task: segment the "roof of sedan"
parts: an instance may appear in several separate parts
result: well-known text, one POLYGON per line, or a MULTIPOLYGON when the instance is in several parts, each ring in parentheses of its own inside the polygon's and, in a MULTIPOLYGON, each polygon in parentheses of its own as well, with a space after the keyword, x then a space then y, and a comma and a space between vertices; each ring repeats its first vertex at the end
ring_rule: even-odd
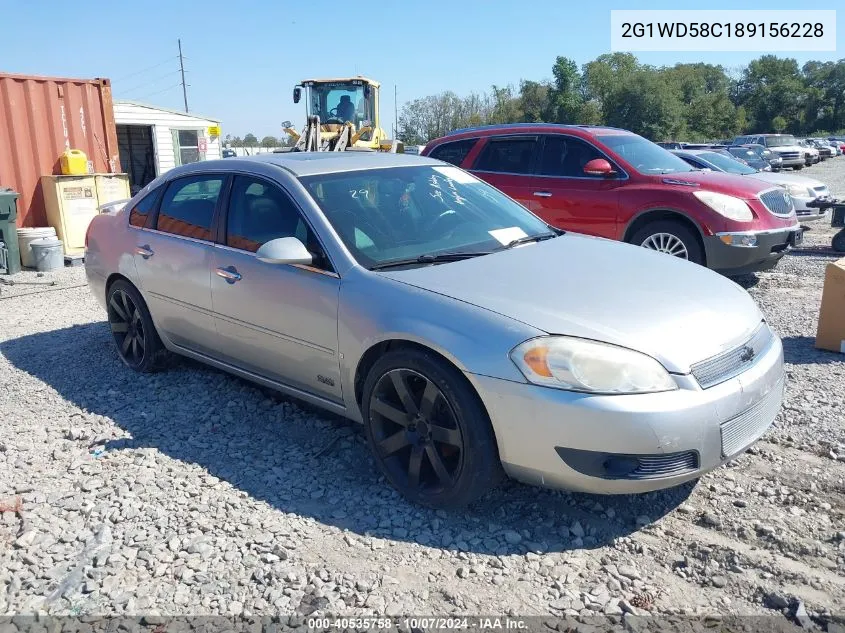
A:
POLYGON ((236 159, 225 159, 227 166, 235 161, 271 163, 285 169, 297 176, 301 176, 348 171, 419 165, 438 165, 442 162, 435 160, 410 154, 380 152, 347 151, 343 152, 296 152, 270 153, 236 159))

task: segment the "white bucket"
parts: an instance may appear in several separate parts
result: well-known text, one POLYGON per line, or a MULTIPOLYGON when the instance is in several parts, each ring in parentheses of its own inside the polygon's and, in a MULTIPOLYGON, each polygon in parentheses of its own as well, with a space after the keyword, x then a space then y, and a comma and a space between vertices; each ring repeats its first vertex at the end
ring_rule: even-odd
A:
POLYGON ((39 272, 45 272, 63 268, 64 264, 63 243, 54 237, 49 237, 31 241, 30 245, 35 266, 39 272))
POLYGON ((36 264, 30 246, 34 240, 46 238, 56 238, 57 234, 55 228, 51 227, 39 227, 35 228, 18 228, 17 231, 22 266, 29 268, 35 268, 36 264))

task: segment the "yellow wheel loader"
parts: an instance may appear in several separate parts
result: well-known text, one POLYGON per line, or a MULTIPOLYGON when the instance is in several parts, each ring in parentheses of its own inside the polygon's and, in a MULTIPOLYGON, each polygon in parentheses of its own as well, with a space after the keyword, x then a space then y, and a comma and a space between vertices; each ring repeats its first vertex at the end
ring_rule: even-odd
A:
POLYGON ((403 143, 388 138, 380 124, 379 103, 380 83, 361 76, 349 78, 323 79, 308 79, 295 86, 293 92, 293 103, 300 103, 304 92, 306 108, 306 126, 302 134, 291 128, 290 122, 283 123, 283 128, 297 143, 288 151, 340 151, 351 150, 404 152, 403 143))

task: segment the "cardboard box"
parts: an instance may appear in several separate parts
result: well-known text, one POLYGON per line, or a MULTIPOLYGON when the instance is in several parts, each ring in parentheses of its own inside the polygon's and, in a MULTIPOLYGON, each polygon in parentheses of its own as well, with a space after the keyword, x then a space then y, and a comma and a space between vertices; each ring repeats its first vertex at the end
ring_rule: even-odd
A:
POLYGON ((845 354, 845 257, 827 265, 815 346, 822 349, 838 352, 845 354))

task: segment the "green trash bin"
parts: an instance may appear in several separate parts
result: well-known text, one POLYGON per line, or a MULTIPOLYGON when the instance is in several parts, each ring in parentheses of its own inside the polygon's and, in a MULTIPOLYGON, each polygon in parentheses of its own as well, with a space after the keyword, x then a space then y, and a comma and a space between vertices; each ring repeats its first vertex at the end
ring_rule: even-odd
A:
POLYGON ((13 274, 21 271, 21 262, 16 223, 17 213, 17 200, 20 194, 6 188, 0 188, 0 241, 3 245, 0 255, 0 266, 6 274, 13 274))

